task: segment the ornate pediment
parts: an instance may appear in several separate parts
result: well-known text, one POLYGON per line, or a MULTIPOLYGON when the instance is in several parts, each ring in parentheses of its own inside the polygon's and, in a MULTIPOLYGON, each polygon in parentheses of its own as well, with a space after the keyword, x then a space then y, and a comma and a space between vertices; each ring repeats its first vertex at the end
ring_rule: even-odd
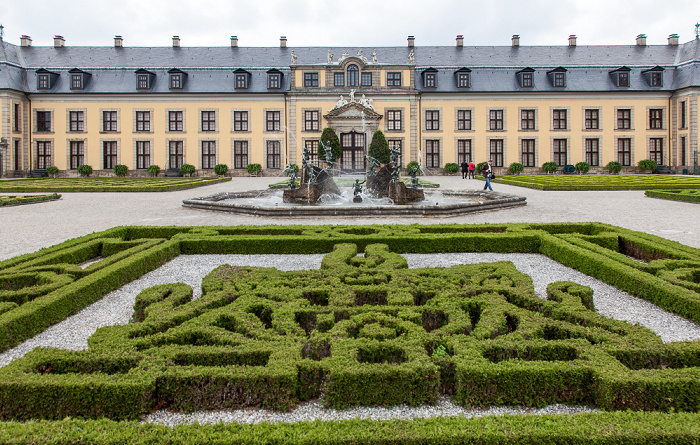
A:
POLYGON ((383 116, 375 111, 371 99, 365 99, 364 94, 360 100, 355 100, 353 91, 350 96, 350 101, 345 100, 341 95, 339 100, 334 106, 324 117, 327 119, 368 119, 377 120, 383 116))

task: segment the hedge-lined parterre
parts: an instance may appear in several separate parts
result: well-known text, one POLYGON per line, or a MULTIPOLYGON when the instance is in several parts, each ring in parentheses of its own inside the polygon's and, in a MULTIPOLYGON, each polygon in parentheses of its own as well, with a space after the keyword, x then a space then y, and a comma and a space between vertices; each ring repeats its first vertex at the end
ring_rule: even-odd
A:
POLYGON ((21 179, 9 181, 0 181, 0 193, 28 192, 151 192, 180 190, 214 184, 220 182, 230 181, 231 177, 91 177, 82 177, 80 178, 43 178, 21 179))
POLYGON ((645 195, 650 197, 681 201, 687 202, 700 203, 700 190, 646 190, 645 195))
MULTIPOLYGON (((559 402, 591 405, 611 409, 695 411, 700 408, 700 342, 682 342, 665 345, 648 329, 598 316, 594 311, 591 289, 567 281, 550 284, 547 301, 535 297, 531 280, 508 262, 408 270, 406 260, 394 251, 402 244, 372 243, 370 237, 392 239, 391 232, 413 232, 414 239, 431 233, 434 245, 441 235, 455 232, 458 226, 363 227, 305 228, 113 228, 109 242, 96 238, 83 243, 93 251, 79 254, 77 246, 69 247, 73 262, 101 251, 107 255, 102 261, 116 265, 115 256, 137 257, 149 249, 172 254, 179 239, 179 253, 210 249, 203 238, 250 238, 266 231, 271 238, 283 238, 282 230, 305 231, 295 251, 315 250, 313 239, 330 239, 333 244, 319 270, 283 272, 267 268, 223 266, 212 271, 202 282, 202 297, 192 301, 192 289, 184 284, 161 285, 145 290, 136 298, 133 321, 130 325, 100 328, 90 339, 88 351, 37 349, 0 370, 0 417, 4 419, 59 418, 74 416, 93 418, 133 419, 158 407, 184 411, 241 407, 288 409, 300 401, 320 397, 331 407, 404 403, 411 405, 430 403, 443 393, 466 405, 518 405, 539 406, 559 402), (342 239, 364 239, 361 251, 358 243, 338 242, 342 239), (140 238, 149 231, 161 239, 140 238)), ((509 230, 522 236, 531 231, 539 232, 539 249, 564 259, 568 247, 582 262, 617 263, 616 275, 626 273, 649 288, 687 289, 687 299, 697 298, 692 271, 698 268, 696 249, 673 249, 671 241, 659 246, 652 237, 599 224, 556 225, 462 226, 461 234, 479 238, 490 237, 491 244, 505 248, 509 230)), ((36 260, 25 270, 52 275, 48 286, 70 271, 42 267, 71 257, 59 249, 50 263, 36 260)), ((28 295, 25 302, 11 301, 17 311, 46 296, 28 295)), ((63 286, 68 287, 99 273, 95 271, 63 286)), ((257 242, 243 251, 264 249, 257 242)), ((681 296, 671 304, 684 308, 681 296)), ((141 259, 140 266, 156 263, 141 259)))
POLYGON ((645 175, 504 175, 497 178, 494 182, 543 190, 636 190, 659 189, 700 189, 700 178, 689 176, 645 175))
POLYGON ((54 193, 47 195, 0 195, 0 206, 9 206, 42 202, 60 199, 62 195, 54 193))

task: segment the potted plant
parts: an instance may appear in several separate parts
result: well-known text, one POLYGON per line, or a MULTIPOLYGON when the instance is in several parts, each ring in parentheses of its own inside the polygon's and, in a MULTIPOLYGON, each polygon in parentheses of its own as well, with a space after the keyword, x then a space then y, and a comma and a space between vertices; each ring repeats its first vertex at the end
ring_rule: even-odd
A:
POLYGON ((119 164, 114 166, 113 170, 115 175, 119 177, 123 177, 127 175, 128 171, 129 170, 127 166, 122 164, 119 164))
POLYGON ((583 174, 587 173, 590 169, 590 164, 586 162, 580 162, 575 165, 576 170, 579 174, 583 174))
POLYGON ((613 174, 617 174, 620 172, 622 168, 622 164, 616 161, 612 161, 607 164, 607 167, 609 171, 609 173, 613 174))
POLYGON ((643 172, 647 170, 651 173, 655 171, 657 167, 657 163, 654 161, 649 159, 639 160, 638 165, 639 169, 643 172))
POLYGON ((83 177, 88 177, 93 173, 93 169, 90 165, 86 165, 85 164, 78 166, 77 172, 83 177))
POLYGON ((218 164, 214 166, 214 173, 219 176, 225 176, 228 172, 228 166, 225 164, 218 164))
POLYGON ((515 175, 519 175, 524 169, 524 168, 523 164, 516 162, 512 163, 511 163, 508 169, 511 174, 515 175))
POLYGON ((194 165, 188 164, 183 164, 180 168, 180 172, 184 177, 184 175, 191 176, 195 173, 196 169, 195 169, 194 165))
POLYGON ((160 171, 160 167, 157 165, 150 165, 147 170, 148 174, 153 177, 157 177, 160 171))
POLYGON ((552 174, 557 171, 558 165, 556 162, 549 161, 551 162, 545 162, 542 166, 542 168, 546 174, 552 174))
POLYGON ((246 167, 247 172, 252 176, 258 176, 262 171, 262 167, 260 164, 256 163, 251 163, 253 164, 248 164, 246 167))
POLYGON ((456 163, 448 163, 446 164, 445 165, 444 170, 446 174, 451 175, 457 173, 459 170, 459 165, 456 163))
POLYGON ((51 176, 51 177, 56 178, 57 174, 59 173, 59 169, 58 168, 54 166, 51 166, 46 169, 46 173, 51 176))

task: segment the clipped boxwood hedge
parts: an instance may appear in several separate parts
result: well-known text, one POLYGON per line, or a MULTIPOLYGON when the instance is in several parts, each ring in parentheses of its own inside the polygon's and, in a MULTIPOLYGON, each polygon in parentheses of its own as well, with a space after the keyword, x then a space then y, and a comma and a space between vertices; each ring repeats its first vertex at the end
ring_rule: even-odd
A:
POLYGON ((645 195, 650 197, 657 198, 687 202, 700 203, 700 190, 645 190, 645 195))
POLYGON ((26 195, 28 196, 4 195, 0 196, 0 206, 9 206, 25 204, 48 201, 57 200, 61 198, 60 194, 53 193, 49 195, 26 195))
POLYGON ((543 190, 638 190, 661 189, 700 189, 700 178, 692 177, 649 175, 520 175, 516 176, 499 176, 494 182, 543 190))
POLYGON ((190 177, 186 178, 154 177, 83 177, 79 178, 45 178, 19 179, 11 181, 0 181, 0 192, 4 193, 23 192, 154 192, 180 190, 203 186, 231 180, 231 177, 190 177))

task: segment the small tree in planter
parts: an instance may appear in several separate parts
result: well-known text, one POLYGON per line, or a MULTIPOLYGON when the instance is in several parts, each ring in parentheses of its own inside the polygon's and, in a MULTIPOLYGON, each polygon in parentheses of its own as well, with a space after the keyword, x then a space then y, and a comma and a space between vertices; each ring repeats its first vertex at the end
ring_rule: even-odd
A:
POLYGON ((89 165, 84 164, 79 166, 77 170, 79 174, 83 177, 89 177, 93 172, 93 168, 89 165))
POLYGON ((420 164, 416 161, 412 161, 407 164, 406 169, 409 172, 414 169, 418 168, 417 173, 417 175, 421 176, 422 170, 418 167, 420 167, 420 164))
POLYGON ((607 164, 607 167, 609 171, 609 173, 613 174, 617 174, 620 172, 622 168, 622 164, 616 161, 612 161, 607 164))
POLYGON ((514 175, 518 175, 524 170, 524 166, 520 163, 515 162, 511 164, 510 163, 509 169, 508 169, 510 173, 514 175))
POLYGON ((191 176, 195 173, 196 170, 194 166, 190 164, 183 164, 180 168, 180 172, 184 177, 184 175, 191 176))
POLYGON ((638 162, 638 166, 642 172, 646 171, 647 170, 651 173, 655 172, 654 171, 657 167, 657 163, 654 161, 649 159, 645 159, 638 162))
POLYGON ((253 164, 248 164, 246 167, 247 172, 252 176, 258 176, 262 171, 262 167, 259 163, 255 163, 253 164))
POLYGON ((388 164, 390 161, 391 153, 387 142, 383 132, 380 130, 376 130, 373 135, 372 140, 368 149, 368 155, 376 159, 383 164, 388 164))
POLYGON ((455 163, 447 163, 444 168, 445 173, 449 174, 450 175, 457 173, 459 170, 459 165, 455 163))
POLYGON ((46 173, 52 177, 52 178, 56 178, 58 173, 59 173, 59 169, 58 168, 54 166, 51 166, 46 169, 46 173))
POLYGON ((542 168, 546 174, 552 174, 557 171, 558 165, 556 162, 549 161, 551 162, 545 162, 542 166, 542 168))
POLYGON ((160 167, 157 165, 150 165, 147 169, 148 174, 153 177, 157 177, 160 171, 160 167))
POLYGON ((225 164, 218 164, 214 166, 214 173, 219 176, 225 176, 228 172, 228 166, 225 164))
POLYGON ((114 166, 113 170, 115 175, 119 177, 123 177, 127 175, 128 171, 129 170, 127 166, 122 164, 119 164, 114 166))
POLYGON ((576 170, 579 174, 583 174, 587 173, 590 169, 590 164, 586 162, 580 162, 575 165, 576 170))
POLYGON ((326 127, 323 131, 319 142, 317 151, 319 160, 324 161, 326 160, 325 154, 325 150, 322 145, 321 142, 327 145, 330 144, 332 151, 331 150, 333 158, 331 161, 334 161, 340 158, 342 154, 342 147, 339 139, 334 129, 330 127, 326 127))

